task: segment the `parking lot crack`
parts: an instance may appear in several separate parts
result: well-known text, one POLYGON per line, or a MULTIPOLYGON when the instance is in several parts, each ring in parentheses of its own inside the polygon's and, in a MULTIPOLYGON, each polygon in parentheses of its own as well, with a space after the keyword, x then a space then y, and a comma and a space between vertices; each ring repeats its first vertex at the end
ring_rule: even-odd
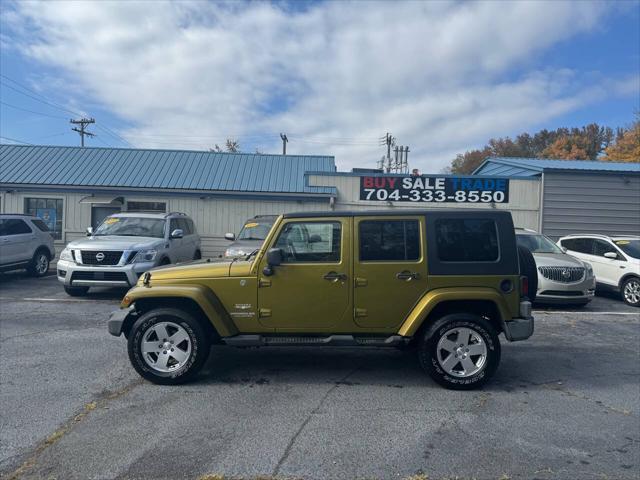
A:
POLYGON ((360 368, 356 367, 342 378, 334 383, 334 385, 326 391, 316 406, 308 415, 290 439, 281 457, 277 463, 272 474, 272 477, 278 475, 282 466, 288 458, 297 439, 315 414, 319 412, 327 398, 337 389, 352 375, 360 368))
POLYGON ((67 420, 56 430, 42 441, 39 444, 19 467, 6 477, 9 480, 16 480, 20 478, 29 471, 36 467, 38 459, 46 450, 56 444, 72 431, 77 425, 83 421, 95 410, 101 408, 106 408, 108 403, 127 394, 134 388, 143 383, 143 379, 138 379, 118 390, 98 395, 95 399, 85 404, 80 412, 76 413, 67 420))

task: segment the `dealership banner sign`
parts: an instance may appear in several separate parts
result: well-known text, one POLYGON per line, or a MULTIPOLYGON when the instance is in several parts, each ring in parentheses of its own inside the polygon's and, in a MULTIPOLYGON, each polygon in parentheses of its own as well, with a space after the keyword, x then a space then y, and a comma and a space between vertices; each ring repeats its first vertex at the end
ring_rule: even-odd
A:
POLYGON ((430 176, 362 176, 360 182, 360 200, 426 203, 444 203, 448 202, 461 203, 509 203, 509 180, 504 178, 430 176))

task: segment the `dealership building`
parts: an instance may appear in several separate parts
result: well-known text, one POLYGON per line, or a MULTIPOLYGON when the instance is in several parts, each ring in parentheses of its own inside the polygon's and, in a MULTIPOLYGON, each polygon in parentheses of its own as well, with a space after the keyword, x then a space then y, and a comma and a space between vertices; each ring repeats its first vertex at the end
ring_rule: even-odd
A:
POLYGON ((283 212, 415 208, 493 208, 511 210, 516 226, 540 230, 554 237, 577 232, 640 234, 640 164, 578 161, 492 158, 487 160, 469 177, 427 174, 417 177, 380 173, 371 169, 355 169, 351 172, 338 172, 332 156, 247 154, 194 151, 16 145, 0 145, 0 213, 27 213, 39 216, 51 227, 58 247, 84 235, 87 227, 96 225, 107 215, 121 211, 183 212, 192 217, 202 238, 203 256, 219 256, 229 243, 224 237, 225 232, 238 232, 246 220, 256 215, 278 214, 283 212))

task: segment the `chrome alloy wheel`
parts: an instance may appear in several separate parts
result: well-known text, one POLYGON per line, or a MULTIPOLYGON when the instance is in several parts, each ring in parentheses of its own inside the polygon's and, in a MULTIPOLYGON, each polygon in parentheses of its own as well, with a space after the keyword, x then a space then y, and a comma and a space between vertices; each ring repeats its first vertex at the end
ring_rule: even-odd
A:
POLYGON ((485 342, 478 332, 470 328, 465 328, 461 327, 448 330, 440 339, 437 345, 437 356, 438 362, 447 374, 460 378, 470 377, 480 371, 484 366, 487 360, 487 347, 485 342))
POLYGON ((640 280, 634 279, 627 282, 624 288, 624 292, 623 292, 625 300, 629 303, 634 304, 638 304, 640 301, 640 280))
POLYGON ((186 330, 181 326, 173 322, 161 322, 149 327, 142 337, 141 350, 143 358, 146 364, 153 369, 160 372, 169 372, 177 370, 183 366, 189 360, 192 349, 192 342, 186 330))
POLYGON ((36 257, 34 268, 37 274, 42 275, 44 275, 48 270, 49 266, 49 262, 48 258, 45 254, 41 253, 36 257))

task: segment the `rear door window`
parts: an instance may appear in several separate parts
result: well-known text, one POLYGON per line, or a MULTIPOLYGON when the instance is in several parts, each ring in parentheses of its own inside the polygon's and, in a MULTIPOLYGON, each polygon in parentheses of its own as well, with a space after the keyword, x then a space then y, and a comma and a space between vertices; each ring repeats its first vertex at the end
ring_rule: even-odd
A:
POLYGON ((420 241, 419 222, 415 220, 366 220, 359 223, 359 243, 360 261, 414 261, 420 259, 420 241))
POLYGON ((500 253, 496 223, 490 219, 453 218, 449 219, 443 218, 435 221, 437 250, 439 260, 445 262, 493 262, 498 260, 500 253))

